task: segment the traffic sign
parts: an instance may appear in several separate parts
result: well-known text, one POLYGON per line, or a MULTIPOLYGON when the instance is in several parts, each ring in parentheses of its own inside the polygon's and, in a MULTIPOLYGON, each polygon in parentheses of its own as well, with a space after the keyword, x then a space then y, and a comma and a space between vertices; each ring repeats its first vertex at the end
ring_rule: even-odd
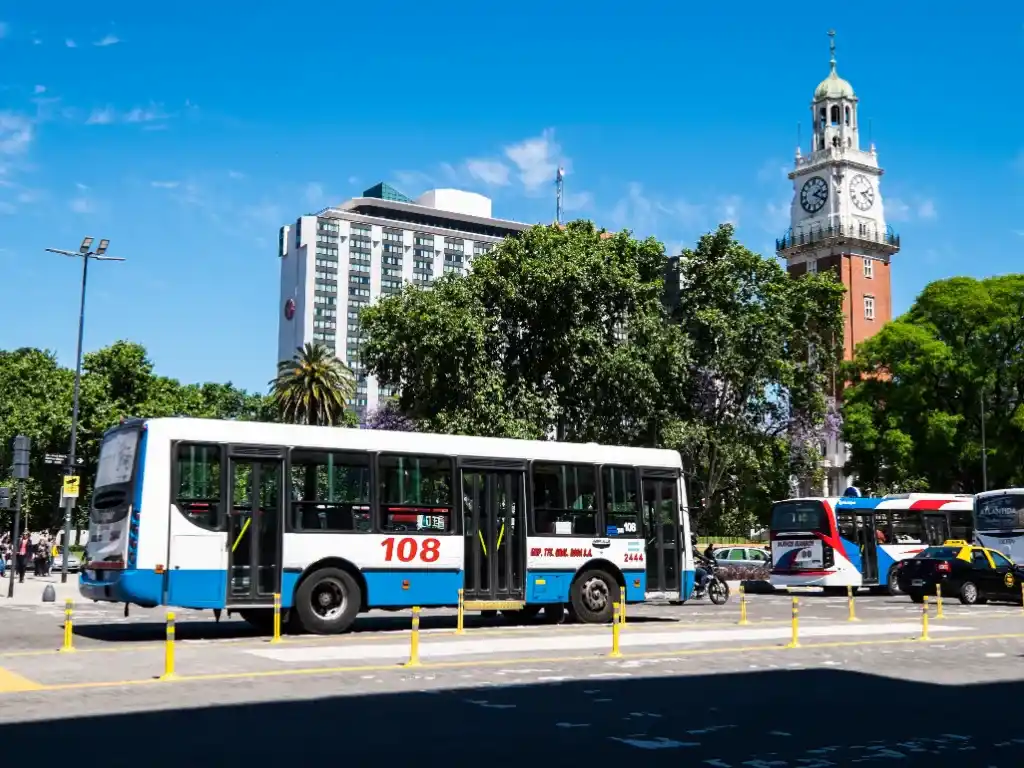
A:
POLYGON ((80 491, 80 477, 76 476, 65 476, 63 482, 63 496, 66 498, 78 498, 80 491))
MULTIPOLYGON (((57 454, 49 453, 44 455, 44 463, 48 465, 66 465, 68 457, 67 454, 57 454)), ((84 458, 79 456, 75 461, 75 465, 78 466, 84 465, 84 458)))

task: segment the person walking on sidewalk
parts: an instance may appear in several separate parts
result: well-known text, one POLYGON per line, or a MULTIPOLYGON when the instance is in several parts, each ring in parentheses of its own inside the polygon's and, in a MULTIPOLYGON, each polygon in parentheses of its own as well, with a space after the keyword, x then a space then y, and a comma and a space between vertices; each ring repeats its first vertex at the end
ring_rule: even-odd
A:
POLYGON ((31 541, 30 533, 27 531, 23 533, 21 540, 17 543, 15 551, 15 565, 17 574, 19 579, 19 583, 23 583, 29 560, 33 558, 33 549, 31 541))

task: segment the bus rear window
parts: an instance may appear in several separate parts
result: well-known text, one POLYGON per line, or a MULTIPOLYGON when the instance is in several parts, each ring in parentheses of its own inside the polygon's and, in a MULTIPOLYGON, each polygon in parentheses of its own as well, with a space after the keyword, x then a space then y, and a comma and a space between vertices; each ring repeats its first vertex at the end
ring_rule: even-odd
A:
POLYGON ((915 558, 919 559, 955 560, 962 549, 958 547, 937 547, 929 547, 920 552, 915 558))
POLYGON ((826 512, 822 501, 808 500, 806 501, 790 501, 776 503, 773 507, 770 530, 782 532, 817 531, 825 532, 829 529, 826 512))

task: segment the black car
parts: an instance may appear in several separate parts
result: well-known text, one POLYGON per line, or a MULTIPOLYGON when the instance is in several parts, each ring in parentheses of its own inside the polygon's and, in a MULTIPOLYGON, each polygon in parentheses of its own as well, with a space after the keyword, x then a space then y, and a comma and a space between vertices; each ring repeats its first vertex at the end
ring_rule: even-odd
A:
POLYGON ((994 550, 971 545, 965 541, 946 541, 943 545, 928 547, 913 558, 899 561, 897 576, 899 589, 909 595, 914 602, 921 603, 926 595, 934 596, 940 584, 943 597, 957 597, 964 605, 983 604, 991 600, 997 601, 1018 602, 1022 601, 1022 583, 1024 579, 1024 567, 1015 564, 1003 554, 994 550))

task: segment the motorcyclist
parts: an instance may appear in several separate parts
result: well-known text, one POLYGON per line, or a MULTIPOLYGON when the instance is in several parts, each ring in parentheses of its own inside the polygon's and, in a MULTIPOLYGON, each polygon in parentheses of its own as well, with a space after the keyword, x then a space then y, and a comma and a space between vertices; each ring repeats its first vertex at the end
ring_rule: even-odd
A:
POLYGON ((703 591, 706 589, 715 565, 714 559, 700 554, 698 550, 698 538, 695 533, 691 535, 692 548, 695 560, 695 585, 698 591, 703 591))

